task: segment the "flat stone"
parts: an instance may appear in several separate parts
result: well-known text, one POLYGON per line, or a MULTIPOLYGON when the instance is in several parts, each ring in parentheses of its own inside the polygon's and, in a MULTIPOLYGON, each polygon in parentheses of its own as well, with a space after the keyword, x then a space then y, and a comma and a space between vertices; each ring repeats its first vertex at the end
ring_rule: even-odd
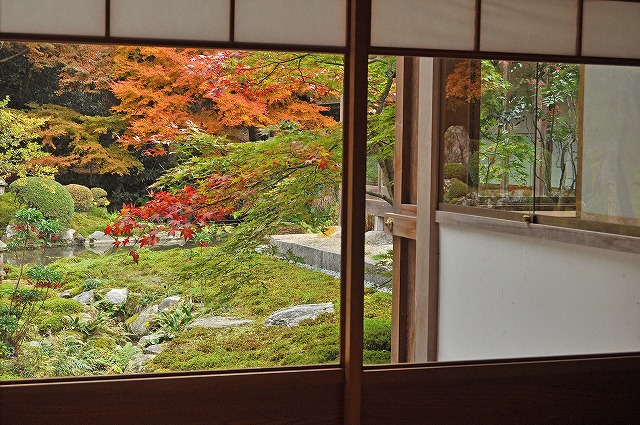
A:
POLYGON ((85 239, 85 244, 95 245, 113 244, 114 238, 108 235, 101 231, 96 231, 91 234, 85 239))
POLYGON ((218 328, 222 328, 235 327, 244 325, 252 323, 252 320, 244 319, 240 319, 231 317, 214 316, 210 317, 202 317, 196 319, 185 328, 188 330, 197 327, 214 329, 218 328))
POLYGON ((264 324, 266 326, 283 325, 281 326, 292 327, 298 326, 300 322, 306 319, 314 319, 322 314, 329 313, 335 313, 333 303, 323 303, 321 304, 311 304, 299 305, 282 309, 275 312, 267 318, 264 324))
POLYGON ((169 296, 171 297, 164 298, 160 303, 158 307, 159 311, 164 311, 170 308, 182 298, 179 296, 169 296))
POLYGON ((155 320, 155 316, 159 310, 159 306, 156 304, 146 308, 139 313, 137 318, 130 324, 130 330, 135 336, 141 337, 149 334, 150 330, 150 324, 155 320))
POLYGON ((104 297, 107 301, 113 305, 121 305, 125 304, 128 297, 128 288, 114 288, 107 292, 104 297))
POLYGON ((90 290, 81 293, 73 298, 75 300, 83 304, 88 305, 94 303, 96 299, 95 296, 94 290, 90 290))
POLYGON ((378 231, 372 230, 374 231, 369 231, 365 233, 365 244, 378 245, 393 245, 393 238, 392 234, 384 231, 378 231))
POLYGON ((162 345, 158 344, 155 344, 148 346, 144 349, 143 353, 146 354, 151 354, 155 355, 159 354, 163 351, 164 347, 162 345))

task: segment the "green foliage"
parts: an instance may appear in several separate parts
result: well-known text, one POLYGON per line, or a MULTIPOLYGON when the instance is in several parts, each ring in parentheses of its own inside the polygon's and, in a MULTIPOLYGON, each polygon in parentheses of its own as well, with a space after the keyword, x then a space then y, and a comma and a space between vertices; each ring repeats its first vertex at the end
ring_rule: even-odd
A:
POLYGON ((63 228, 69 228, 74 208, 73 200, 67 189, 59 183, 55 181, 36 177, 26 177, 17 180, 10 184, 9 189, 14 193, 19 204, 36 209, 41 212, 44 217, 49 220, 57 220, 63 228))
POLYGON ((450 179, 455 178, 462 181, 466 179, 467 175, 467 171, 465 166, 461 163, 446 163, 444 166, 444 179, 450 179))
POLYGON ((74 211, 79 212, 85 212, 89 210, 94 204, 94 198, 91 190, 87 187, 82 185, 76 184, 69 184, 65 186, 71 196, 73 200, 74 206, 74 211))
POLYGON ((159 325, 159 331, 162 335, 162 339, 167 340, 174 339, 178 331, 182 330, 186 326, 194 321, 196 317, 194 314, 194 307, 193 302, 190 300, 183 303, 178 303, 170 309, 166 311, 163 311, 156 315, 156 319, 159 325))
POLYGON ((389 320, 374 319, 364 318, 364 349, 376 351, 391 351, 391 321, 389 320))
POLYGON ((0 196, 0 231, 2 231, 2 228, 6 227, 14 216, 17 209, 17 203, 15 199, 15 195, 11 193, 6 193, 0 196))
POLYGON ((99 187, 94 187, 90 189, 93 197, 93 201, 95 206, 99 208, 106 208, 110 204, 107 198, 107 191, 99 187))
POLYGON ((123 373, 131 360, 137 355, 142 353, 141 349, 130 342, 125 343, 127 344, 121 345, 117 345, 115 346, 111 355, 111 370, 115 373, 123 373))
POLYGON ((107 212, 104 208, 92 207, 86 212, 74 212, 71 222, 71 227, 83 236, 86 237, 96 231, 103 231, 113 220, 113 216, 107 212))
POLYGON ((19 111, 7 108, 9 98, 0 101, 0 177, 14 176, 23 177, 28 175, 51 176, 56 172, 55 168, 40 165, 32 160, 47 156, 38 140, 40 126, 44 126, 45 120, 41 118, 32 118, 19 111))

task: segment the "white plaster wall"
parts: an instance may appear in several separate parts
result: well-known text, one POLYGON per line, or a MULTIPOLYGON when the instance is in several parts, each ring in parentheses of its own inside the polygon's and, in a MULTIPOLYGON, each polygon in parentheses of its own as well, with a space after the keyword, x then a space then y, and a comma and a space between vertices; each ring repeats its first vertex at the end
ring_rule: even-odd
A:
POLYGON ((439 344, 439 361, 619 352, 640 351, 640 255, 623 253, 601 249, 442 225, 440 229, 441 264, 440 269, 439 344))

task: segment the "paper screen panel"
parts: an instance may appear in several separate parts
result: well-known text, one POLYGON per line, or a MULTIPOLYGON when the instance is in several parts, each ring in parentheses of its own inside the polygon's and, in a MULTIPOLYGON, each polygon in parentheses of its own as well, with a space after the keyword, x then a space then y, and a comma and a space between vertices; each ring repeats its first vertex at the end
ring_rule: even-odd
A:
POLYGON ((235 0, 235 41, 242 42, 253 42, 283 44, 292 44, 326 46, 344 46, 346 38, 346 0, 235 0))
POLYGON ((481 12, 481 32, 480 47, 482 51, 497 52, 544 54, 571 55, 576 54, 578 0, 483 0, 481 12))
POLYGON ((164 39, 199 40, 229 41, 230 14, 229 0, 184 0, 180 1, 170 0, 111 0, 111 35, 117 37, 153 38, 164 39))
POLYGON ((105 36, 105 18, 106 8, 104 0, 0 0, 0 31, 8 33, 22 33, 89 36, 105 36))
POLYGON ((585 0, 583 32, 583 55, 590 56, 632 58, 640 58, 640 3, 613 1, 605 1, 585 0))
POLYGON ((407 0, 403 1, 393 0, 372 0, 372 45, 386 47, 417 48, 451 50, 472 50, 474 46, 475 20, 475 0, 407 0))

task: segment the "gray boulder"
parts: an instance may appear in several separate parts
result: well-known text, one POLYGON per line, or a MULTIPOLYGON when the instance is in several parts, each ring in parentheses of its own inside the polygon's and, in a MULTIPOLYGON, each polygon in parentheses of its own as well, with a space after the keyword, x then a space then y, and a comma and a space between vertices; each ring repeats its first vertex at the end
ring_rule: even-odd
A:
POLYGON ((126 303, 128 296, 128 288, 114 288, 107 292, 104 296, 105 300, 106 300, 113 305, 122 305, 126 303))
POLYGON ((96 298, 95 297, 94 290, 90 290, 81 293, 73 298, 75 300, 83 304, 88 305, 89 305, 95 302, 96 298))
POLYGON ((231 317, 214 316, 210 317, 202 317, 196 319, 186 327, 187 330, 198 327, 203 328, 207 328, 212 329, 234 327, 240 326, 252 323, 252 320, 244 319, 240 319, 231 317))
POLYGON ((159 354, 163 351, 164 347, 162 345, 158 344, 154 344, 149 346, 148 346, 143 350, 144 354, 151 354, 155 355, 159 354))
POLYGON ((282 309, 275 312, 267 318, 264 324, 266 326, 270 326, 279 325, 289 327, 293 327, 298 326, 300 322, 306 319, 314 319, 323 314, 328 313, 330 314, 335 313, 333 303, 324 303, 322 304, 308 304, 295 306, 282 309))
POLYGON ((154 359, 157 356, 154 354, 138 354, 131 359, 125 370, 125 373, 140 373, 145 371, 145 367, 147 363, 154 359))
POLYGON ((159 311, 164 311, 170 308, 182 298, 178 296, 169 296, 171 297, 164 298, 160 303, 158 307, 159 311))
POLYGON ((131 332, 138 337, 141 337, 148 334, 150 331, 150 325, 155 319, 155 315, 159 312, 159 307, 157 304, 146 308, 139 313, 137 318, 131 323, 129 327, 131 332))
POLYGON ((145 347, 158 344, 162 339, 164 337, 164 333, 156 332, 151 334, 141 337, 138 343, 139 346, 145 347))
POLYGON ((115 239, 101 231, 96 231, 91 234, 85 239, 85 244, 92 245, 101 245, 112 244, 115 239))

